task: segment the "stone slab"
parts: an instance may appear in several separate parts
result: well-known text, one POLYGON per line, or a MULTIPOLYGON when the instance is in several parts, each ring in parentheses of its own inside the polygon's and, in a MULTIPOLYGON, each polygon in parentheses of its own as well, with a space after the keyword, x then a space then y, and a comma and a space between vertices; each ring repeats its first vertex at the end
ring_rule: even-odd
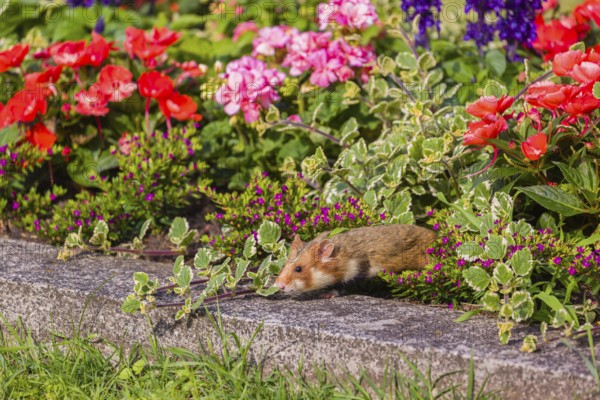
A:
MULTIPOLYGON (((525 334, 538 333, 538 328, 521 325, 515 329, 511 343, 502 347, 497 340, 496 320, 480 316, 461 324, 453 322, 461 313, 443 308, 403 303, 398 301, 355 295, 326 300, 318 299, 301 300, 280 297, 267 299, 252 296, 221 302, 219 309, 225 329, 247 339, 263 324, 252 346, 252 356, 266 363, 267 367, 287 367, 294 370, 301 361, 309 369, 315 365, 325 366, 338 373, 346 371, 356 375, 363 369, 376 380, 383 375, 387 363, 394 364, 400 371, 410 372, 400 353, 424 369, 430 366, 434 377, 450 371, 467 370, 472 355, 476 368, 476 380, 480 383, 488 378, 487 389, 497 391, 504 399, 587 399, 600 398, 594 391, 594 381, 577 353, 558 343, 534 354, 524 354, 518 351, 525 334)), ((20 317, 36 337, 43 338, 54 332, 70 335, 76 329, 83 334, 94 333, 108 340, 128 346, 137 342, 145 342, 149 335, 155 334, 163 346, 176 346, 197 350, 209 340, 220 341, 208 318, 200 315, 175 323, 173 309, 153 310, 150 315, 150 322, 141 316, 126 315, 120 311, 120 303, 131 292, 133 271, 144 271, 161 279, 169 275, 171 265, 82 253, 68 262, 56 261, 57 250, 51 246, 0 238, 0 312, 12 323, 20 317)), ((586 354, 587 348, 581 343, 581 350, 586 354)), ((595 352, 600 355, 600 340, 595 352)))

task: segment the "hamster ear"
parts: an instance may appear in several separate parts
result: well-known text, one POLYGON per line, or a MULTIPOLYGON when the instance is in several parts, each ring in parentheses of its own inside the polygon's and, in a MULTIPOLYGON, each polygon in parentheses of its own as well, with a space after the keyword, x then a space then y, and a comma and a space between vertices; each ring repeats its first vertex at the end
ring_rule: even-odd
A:
POLYGON ((323 240, 318 243, 317 254, 318 259, 322 262, 326 262, 328 259, 332 257, 335 250, 335 245, 332 241, 328 240, 323 240))
POLYGON ((291 245, 292 248, 297 248, 303 243, 300 237, 300 235, 296 234, 293 241, 291 245))
POLYGON ((299 235, 297 234, 296 234, 290 248, 290 255, 295 255, 303 244, 303 243, 299 235))

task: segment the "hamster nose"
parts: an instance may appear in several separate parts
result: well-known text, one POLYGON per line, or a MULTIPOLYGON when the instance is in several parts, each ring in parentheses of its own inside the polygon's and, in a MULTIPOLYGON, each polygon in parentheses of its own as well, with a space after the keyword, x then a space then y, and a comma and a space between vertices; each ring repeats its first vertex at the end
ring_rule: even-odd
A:
POLYGON ((276 280, 275 285, 276 287, 283 291, 285 290, 285 284, 277 281, 276 280))

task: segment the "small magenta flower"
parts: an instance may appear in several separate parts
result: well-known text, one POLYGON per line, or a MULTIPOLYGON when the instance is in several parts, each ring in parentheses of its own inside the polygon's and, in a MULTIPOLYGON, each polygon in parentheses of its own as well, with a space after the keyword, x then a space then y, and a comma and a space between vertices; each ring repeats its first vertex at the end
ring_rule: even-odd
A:
POLYGON ((382 221, 386 219, 386 215, 385 213, 381 213, 380 216, 380 218, 382 221))
POLYGON ((440 227, 439 223, 437 223, 433 225, 433 230, 434 230, 436 231, 440 229, 440 227))
POLYGON ((554 257, 553 260, 554 264, 559 265, 561 264, 562 260, 562 258, 557 256, 558 257, 554 257))
POLYGON ((463 259, 461 258, 457 260, 457 266, 461 267, 465 265, 466 263, 467 262, 463 259))
POLYGON ((574 275, 576 274, 576 270, 574 266, 572 264, 569 268, 568 272, 570 275, 574 275))
POLYGON ((75 210, 74 209, 73 214, 75 217, 80 217, 81 214, 79 210, 75 210))
POLYGON ((538 244, 536 245, 538 250, 539 251, 541 252, 545 250, 545 245, 541 244, 538 244))
POLYGON ((434 212, 434 209, 430 209, 427 213, 428 218, 429 217, 433 216, 434 212))
POLYGON ((433 268, 434 271, 440 271, 442 267, 442 264, 441 263, 437 263, 433 268))
POLYGON ((154 199, 155 195, 152 193, 147 193, 145 197, 145 201, 150 202, 154 199))
POLYGON ((452 310, 454 308, 454 304, 453 303, 449 303, 447 307, 448 307, 448 309, 452 310))
POLYGON ((50 201, 55 201, 57 197, 54 193, 51 193, 50 196, 50 201))

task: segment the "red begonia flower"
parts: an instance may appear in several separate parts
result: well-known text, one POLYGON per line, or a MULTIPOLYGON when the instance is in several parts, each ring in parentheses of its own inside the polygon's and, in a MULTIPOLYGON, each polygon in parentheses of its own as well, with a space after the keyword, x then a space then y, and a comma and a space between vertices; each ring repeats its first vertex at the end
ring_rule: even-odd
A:
POLYGON ((52 45, 49 49, 49 52, 52 58, 57 65, 72 67, 78 67, 80 60, 84 54, 86 46, 86 42, 82 40, 80 41, 68 41, 52 45))
POLYGON ((80 114, 85 115, 101 116, 105 115, 110 111, 107 107, 108 98, 99 89, 98 85, 94 85, 87 90, 83 90, 74 95, 78 103, 75 108, 75 111, 80 114))
POLYGON ((201 115, 196 113, 198 107, 191 97, 186 95, 182 95, 173 91, 169 97, 161 98, 159 101, 159 108, 168 120, 172 117, 180 121, 191 120, 199 121, 203 118, 201 115))
POLYGON ((42 123, 37 123, 26 132, 26 140, 40 149, 48 150, 52 147, 56 140, 56 135, 52 132, 42 123))
POLYGON ((536 107, 541 107, 550 110, 555 110, 564 105, 566 101, 578 88, 570 85, 559 85, 549 81, 542 81, 533 85, 527 90, 527 94, 525 96, 525 100, 530 104, 536 107))
POLYGON ((32 122, 38 114, 45 114, 47 110, 47 103, 44 96, 27 90, 23 90, 16 93, 6 104, 0 113, 0 121, 6 126, 10 125, 15 122, 32 122))
POLYGON ((156 71, 143 72, 138 81, 139 90, 141 95, 146 98, 153 98, 157 99, 169 96, 173 91, 174 85, 171 79, 167 76, 156 71))
POLYGON ((468 130, 464 135, 464 145, 484 146, 488 145, 488 139, 493 139, 497 138, 499 134, 508 128, 507 122, 503 117, 490 114, 482 119, 483 120, 469 123, 468 130))
POLYGON ((533 161, 538 160, 541 156, 545 154, 547 150, 547 146, 548 138, 545 134, 541 133, 528 137, 521 145, 521 149, 523 153, 528 159, 533 161))
POLYGON ((9 49, 4 51, 0 51, 0 73, 6 71, 11 68, 20 66, 23 60, 29 51, 29 45, 17 44, 9 49))
POLYGON ((466 111, 472 115, 477 117, 482 118, 490 114, 501 114, 513 104, 515 98, 508 96, 501 96, 499 99, 494 96, 484 96, 475 102, 466 107, 466 111))
POLYGON ((137 85, 132 82, 133 75, 130 71, 123 67, 114 65, 106 65, 100 72, 98 79, 98 85, 103 94, 107 97, 108 101, 117 102, 121 101, 129 97, 137 89, 137 85))

